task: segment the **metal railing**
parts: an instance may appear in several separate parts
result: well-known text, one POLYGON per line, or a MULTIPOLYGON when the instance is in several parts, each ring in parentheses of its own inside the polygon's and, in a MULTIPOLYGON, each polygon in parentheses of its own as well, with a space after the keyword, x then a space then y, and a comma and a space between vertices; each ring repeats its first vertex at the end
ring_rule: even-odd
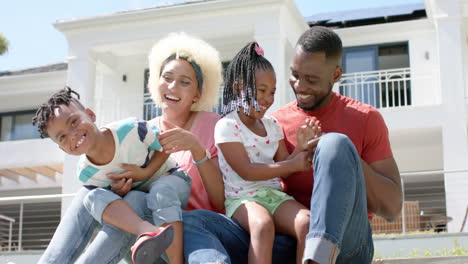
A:
POLYGON ((0 211, 2 214, 0 217, 0 252, 5 251, 42 250, 46 248, 55 231, 61 216, 61 198, 73 196, 75 194, 60 194, 58 195, 40 195, 32 196, 6 197, 0 198, 0 211), (6 236, 8 228, 8 238, 6 236))
POLYGON ((7 221, 9 224, 8 240, 8 244, 7 251, 11 251, 12 239, 13 223, 15 223, 15 219, 13 218, 2 215, 0 215, 0 220, 5 221, 7 221))
MULTIPOLYGON (((156 106, 156 105, 152 99, 150 93, 144 93, 143 115, 143 120, 150 120, 162 114, 162 110, 156 106)), ((220 114, 221 110, 221 96, 218 101, 218 104, 211 110, 216 113, 220 114)))
POLYGON ((422 171, 401 173, 402 186, 403 192, 403 206, 401 214, 394 222, 387 222, 384 218, 376 216, 371 220, 371 227, 374 234, 410 234, 447 232, 447 224, 453 220, 451 216, 447 215, 446 206, 446 197, 444 179, 444 174, 459 173, 466 173, 468 170, 439 170, 435 171, 422 171))
POLYGON ((377 108, 384 108, 408 106, 412 105, 411 74, 410 68, 402 68, 396 69, 363 72, 347 73, 342 75, 339 85, 339 93, 365 103, 372 105, 377 108))

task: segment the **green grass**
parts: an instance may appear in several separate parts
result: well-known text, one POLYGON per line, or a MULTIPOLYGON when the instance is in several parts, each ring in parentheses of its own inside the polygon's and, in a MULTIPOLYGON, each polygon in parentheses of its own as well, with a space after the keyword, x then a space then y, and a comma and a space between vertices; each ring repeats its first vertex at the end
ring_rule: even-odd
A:
MULTIPOLYGON (((390 257, 386 257, 387 259, 402 258, 410 258, 431 257, 435 257, 458 256, 468 256, 468 248, 460 245, 457 240, 458 239, 453 239, 453 248, 444 248, 440 250, 420 249, 415 249, 414 247, 409 255, 404 256, 402 250, 401 250, 390 257)), ((384 259, 380 253, 380 252, 376 251, 374 255, 374 260, 384 259)))

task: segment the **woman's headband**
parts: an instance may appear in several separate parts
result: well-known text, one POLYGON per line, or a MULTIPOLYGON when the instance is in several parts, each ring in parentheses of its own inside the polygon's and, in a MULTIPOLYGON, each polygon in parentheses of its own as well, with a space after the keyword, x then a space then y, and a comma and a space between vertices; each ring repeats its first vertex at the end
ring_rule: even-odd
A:
POLYGON ((164 66, 170 61, 176 58, 184 59, 185 60, 189 62, 192 66, 196 74, 198 85, 198 89, 201 95, 202 92, 203 84, 203 77, 202 72, 200 67, 196 62, 189 59, 189 57, 185 56, 179 56, 178 58, 176 54, 172 54, 163 62, 160 71, 160 76, 161 76, 164 66))

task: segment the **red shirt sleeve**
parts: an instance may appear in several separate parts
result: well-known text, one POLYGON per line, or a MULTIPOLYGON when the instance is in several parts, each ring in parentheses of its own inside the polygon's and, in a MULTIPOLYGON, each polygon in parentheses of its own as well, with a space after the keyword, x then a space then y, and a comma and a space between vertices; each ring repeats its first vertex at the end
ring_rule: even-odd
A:
POLYGON ((365 138, 364 142, 363 149, 361 156, 368 164, 393 156, 389 140, 388 129, 381 114, 375 109, 369 110, 368 117, 366 122, 365 131, 365 138))

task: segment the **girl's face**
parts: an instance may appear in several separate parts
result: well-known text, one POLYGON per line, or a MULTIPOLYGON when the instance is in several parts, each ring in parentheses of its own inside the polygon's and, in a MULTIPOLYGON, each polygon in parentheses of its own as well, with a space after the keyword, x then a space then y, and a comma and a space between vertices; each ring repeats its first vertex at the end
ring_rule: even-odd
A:
POLYGON ((190 111, 192 104, 199 100, 200 96, 196 74, 191 64, 184 59, 175 59, 170 61, 164 66, 159 82, 159 89, 161 100, 161 107, 164 112, 181 113, 185 113, 190 111))
POLYGON ((274 102, 274 96, 276 89, 276 77, 274 71, 264 70, 255 70, 255 77, 257 93, 257 97, 256 98, 259 106, 260 112, 255 111, 251 105, 250 115, 258 119, 262 118, 267 110, 269 109, 274 102))

